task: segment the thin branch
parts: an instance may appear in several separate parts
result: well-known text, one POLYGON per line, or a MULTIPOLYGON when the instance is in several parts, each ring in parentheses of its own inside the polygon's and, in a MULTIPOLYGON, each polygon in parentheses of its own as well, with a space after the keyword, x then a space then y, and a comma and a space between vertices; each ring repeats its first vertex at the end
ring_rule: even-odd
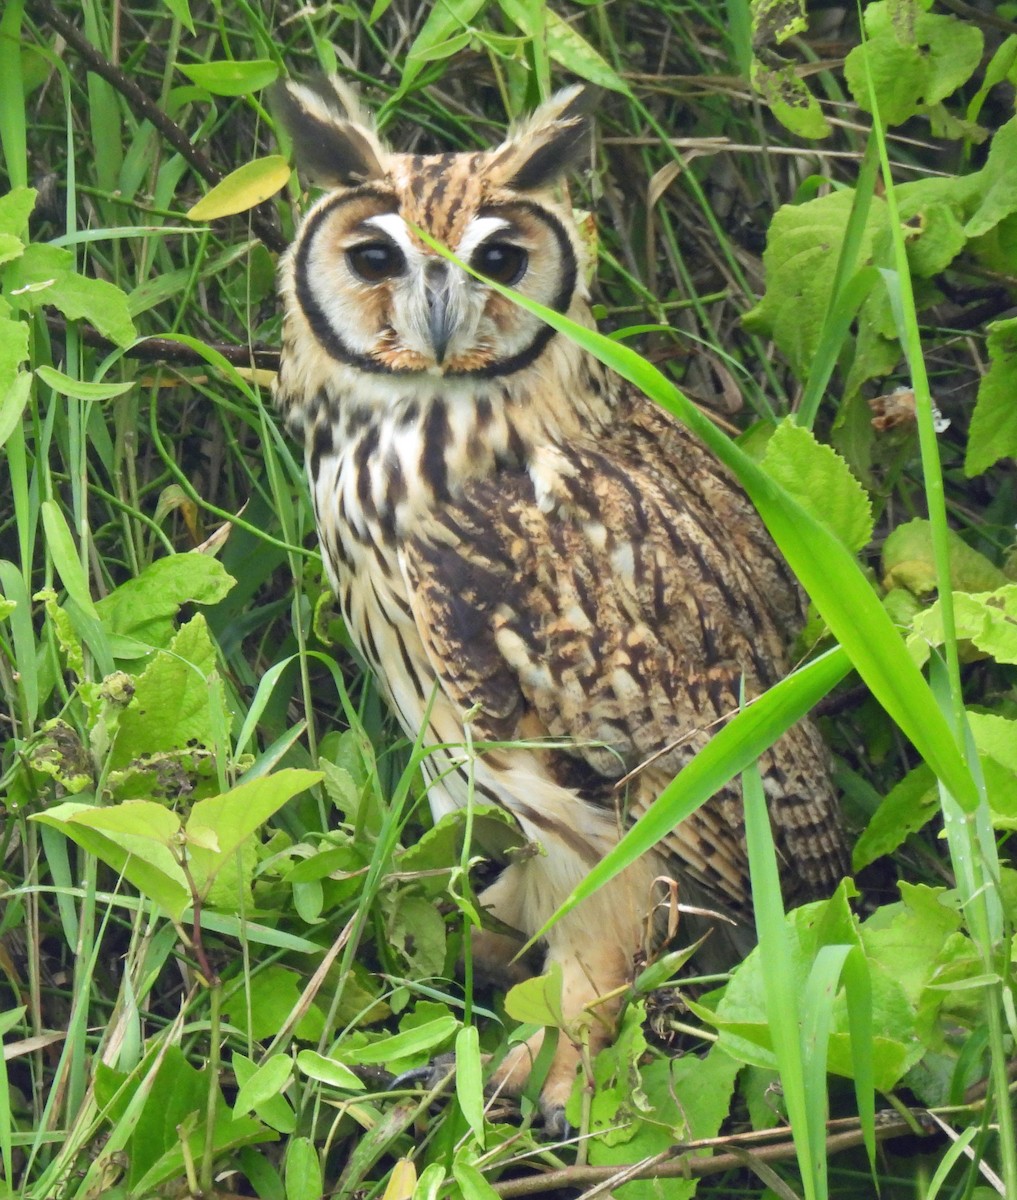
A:
MULTIPOLYGON (((164 138, 193 168, 203 179, 214 185, 225 176, 191 141, 185 132, 144 93, 141 88, 118 67, 103 56, 74 24, 61 14, 50 0, 28 0, 28 6, 42 20, 51 26, 81 58, 89 70, 104 79, 122 95, 136 115, 149 121, 164 138)), ((286 248, 287 242, 277 227, 254 209, 249 215, 251 226, 268 249, 280 252, 286 248)))
MULTIPOLYGON (((170 339, 151 336, 124 350, 125 357, 143 361, 171 363, 178 365, 208 367, 208 361, 189 347, 170 339)), ((280 358, 279 350, 263 346, 252 347, 217 341, 204 341, 205 345, 218 353, 234 366, 253 368, 273 371, 278 369, 280 358)), ((86 344, 107 353, 114 351, 116 346, 90 326, 78 323, 77 330, 79 338, 86 344)), ((47 315, 46 323, 51 335, 61 342, 66 340, 68 323, 61 318, 47 315)))
MULTIPOLYGON (((796 1152, 793 1142, 785 1141, 768 1146, 754 1148, 749 1152, 739 1146, 731 1152, 707 1158, 697 1155, 698 1144, 680 1145, 673 1148, 666 1162, 656 1156, 634 1169, 617 1165, 567 1167, 528 1177, 502 1181, 491 1186, 498 1196, 507 1198, 539 1195, 559 1188, 592 1186, 619 1178, 617 1182, 641 1179, 687 1179, 704 1177, 752 1165, 751 1159, 761 1164, 795 1160, 796 1152)), ((877 1123, 876 1136, 880 1141, 902 1136, 914 1136, 914 1130, 900 1117, 889 1112, 877 1123)), ((826 1144, 828 1154, 864 1144, 860 1125, 850 1129, 829 1135, 826 1144)), ((733 1136, 727 1143, 733 1146, 739 1139, 733 1136)), ((917 1113, 919 1121, 924 1114, 917 1113)))

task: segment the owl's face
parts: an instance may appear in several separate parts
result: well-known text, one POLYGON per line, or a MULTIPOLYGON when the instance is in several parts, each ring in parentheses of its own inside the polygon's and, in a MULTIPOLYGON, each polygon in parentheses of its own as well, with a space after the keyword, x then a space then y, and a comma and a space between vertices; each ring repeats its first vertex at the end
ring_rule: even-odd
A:
POLYGON ((474 271, 558 311, 567 313, 582 287, 577 234, 569 214, 549 191, 583 146, 586 128, 577 88, 560 94, 501 146, 489 152, 424 156, 394 154, 385 150, 348 95, 333 85, 327 92, 290 84, 277 97, 279 111, 294 140, 299 163, 311 178, 332 188, 307 214, 284 264, 284 289, 306 323, 306 330, 331 359, 365 372, 493 377, 510 374, 534 362, 554 334, 550 327, 430 247, 418 232, 423 230, 474 271))

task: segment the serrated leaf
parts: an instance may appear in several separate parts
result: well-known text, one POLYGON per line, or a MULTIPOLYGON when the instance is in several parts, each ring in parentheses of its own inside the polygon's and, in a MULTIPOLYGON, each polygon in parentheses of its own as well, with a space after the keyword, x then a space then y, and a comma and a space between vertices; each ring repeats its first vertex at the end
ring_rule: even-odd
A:
POLYGON ((1017 155, 1017 116, 1001 126, 993 138, 984 168, 973 177, 978 182, 977 206, 967 221, 964 231, 969 238, 979 237, 993 228, 1006 217, 1017 211, 1017 171, 1013 168, 1017 155))
POLYGON ((262 89, 274 82, 278 77, 279 71, 278 66, 270 60, 250 60, 244 61, 222 60, 203 63, 186 65, 178 64, 180 70, 192 83, 215 95, 226 96, 237 96, 246 95, 262 89))
MULTIPOLYGON (((852 191, 842 190, 799 205, 783 205, 771 221, 764 258, 767 286, 763 299, 742 319, 746 327, 754 332, 771 335, 800 378, 806 378, 817 350, 835 276, 839 248, 844 238, 854 199, 852 191)), ((875 238, 886 225, 885 202, 874 197, 860 241, 857 258, 860 265, 871 260, 875 238)))
POLYGON ((218 603, 236 583, 218 560, 198 553, 187 552, 157 559, 97 603, 95 607, 103 623, 112 634, 135 639, 146 647, 167 647, 175 633, 174 619, 183 604, 194 603, 209 605, 218 603))
POLYGON ((873 526, 871 506, 867 494, 846 463, 830 446, 820 443, 810 431, 788 419, 779 425, 768 442, 762 464, 768 473, 852 552, 857 552, 870 542, 873 526))
POLYGON ((36 374, 52 389, 59 394, 68 397, 85 400, 100 401, 111 399, 126 393, 134 386, 133 382, 107 383, 82 381, 69 376, 54 368, 46 365, 40 365, 36 370, 36 374))
POLYGON ((980 378, 974 411, 972 415, 964 467, 965 473, 970 477, 981 473, 1005 456, 1017 456, 1017 317, 992 323, 988 328, 987 349, 990 360, 989 370, 980 378))
POLYGON ((896 850, 910 835, 923 827, 939 810, 939 797, 934 774, 923 763, 897 783, 879 805, 853 849, 852 858, 853 871, 858 872, 877 859, 896 850))
POLYGON ((178 630, 166 651, 160 651, 136 679, 134 698, 121 715, 111 755, 111 767, 122 768, 135 759, 158 752, 179 749, 193 742, 200 746, 208 745, 212 727, 208 680, 215 670, 216 656, 204 617, 198 614, 178 630))
POLYGON ((290 177, 291 169, 286 159, 278 154, 258 159, 243 165, 228 175, 191 208, 186 215, 191 221, 205 221, 245 212, 268 199, 285 186, 290 177))
POLYGON ((28 357, 28 327, 26 323, 0 316, 0 396, 4 395, 12 385, 20 366, 28 357))
POLYGON ((112 283, 83 276, 75 272, 73 255, 62 248, 46 244, 34 244, 27 247, 24 254, 8 268, 12 290, 19 292, 19 302, 26 307, 53 306, 71 320, 85 319, 101 333, 120 346, 129 345, 136 338, 136 331, 129 314, 126 294, 112 283))
POLYGON ((0 232, 0 265, 19 257, 23 254, 25 246, 21 239, 9 233, 0 232))
MULTIPOLYGON (((953 597, 955 631, 958 639, 970 641, 977 650, 1000 663, 1017 664, 1017 584, 1008 584, 989 592, 978 593, 954 592, 953 597)), ((945 637, 940 603, 938 599, 933 605, 915 618, 912 633, 908 639, 908 647, 919 666, 927 660, 930 646, 942 645, 945 637)))
POLYGON ((868 39, 850 51, 844 65, 845 78, 856 102, 866 112, 871 111, 869 81, 870 75, 881 118, 888 125, 900 124, 924 109, 938 104, 969 79, 980 64, 984 39, 977 25, 946 14, 918 13, 910 36, 894 24, 893 17, 894 6, 880 0, 865 7, 864 18, 868 39))

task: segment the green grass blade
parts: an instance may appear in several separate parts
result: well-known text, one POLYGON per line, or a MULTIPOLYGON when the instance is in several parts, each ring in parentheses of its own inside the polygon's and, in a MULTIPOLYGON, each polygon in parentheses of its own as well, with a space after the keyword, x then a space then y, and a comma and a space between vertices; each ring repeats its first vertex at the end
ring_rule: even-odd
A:
MULTIPOLYGON (((928 685, 908 653, 904 643, 855 560, 843 545, 707 418, 664 375, 630 348, 487 279, 486 284, 542 319, 618 373, 683 422, 737 475, 783 554, 870 690, 967 812, 978 805, 978 794, 972 777, 948 725, 932 699, 928 685)), ((415 230, 430 247, 468 271, 467 267, 419 227, 415 230)))
POLYGON ((812 1114, 807 1099, 806 1073, 801 1034, 803 1012, 792 966, 781 894, 780 879, 766 799, 758 766, 754 765, 743 772, 743 784, 746 836, 760 960, 764 979, 767 1019, 807 1200, 823 1200, 817 1188, 821 1167, 815 1156, 815 1142, 812 1136, 812 1114))
POLYGON ((778 683, 732 718, 676 777, 616 845, 587 875, 535 938, 543 935, 551 924, 649 850, 776 741, 778 737, 802 717, 843 678, 851 666, 846 655, 838 647, 778 683))

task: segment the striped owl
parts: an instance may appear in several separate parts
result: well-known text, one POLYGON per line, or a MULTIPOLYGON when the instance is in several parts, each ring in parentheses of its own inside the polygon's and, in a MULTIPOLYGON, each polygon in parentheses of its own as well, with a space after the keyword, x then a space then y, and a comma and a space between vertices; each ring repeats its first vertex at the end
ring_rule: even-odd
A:
MULTIPOLYGON (((280 267, 284 348, 274 398, 292 433, 303 442, 324 562, 348 628, 407 734, 435 747, 425 767, 434 817, 465 804, 471 783, 479 799, 505 808, 540 851, 511 864, 480 897, 498 929, 475 933, 475 957, 505 982, 523 977, 515 954, 740 702, 774 684, 788 668, 785 644, 803 618, 798 589, 738 484, 686 429, 564 336, 432 250, 418 234, 423 229, 476 271, 588 326, 592 322, 578 230, 558 187, 589 141, 588 99, 578 87, 561 91, 491 151, 421 155, 392 153, 341 84, 285 85, 276 98, 302 172, 327 192, 307 212, 280 267), (494 743, 473 758, 462 752, 469 722, 472 743, 494 743)), ((660 876, 676 879, 682 900, 745 921, 750 899, 739 787, 732 783, 628 870, 552 927, 546 941, 546 962, 561 965, 565 1018, 587 1014, 593 1050, 607 1042, 660 876)), ((831 891, 846 867, 824 748, 812 723, 801 723, 765 755, 761 763, 789 901, 831 891)), ((580 1055, 575 1042, 561 1036, 541 1096, 546 1117, 559 1126, 580 1055)), ((519 1091, 543 1036, 539 1033, 501 1062, 494 1083, 519 1091)))

